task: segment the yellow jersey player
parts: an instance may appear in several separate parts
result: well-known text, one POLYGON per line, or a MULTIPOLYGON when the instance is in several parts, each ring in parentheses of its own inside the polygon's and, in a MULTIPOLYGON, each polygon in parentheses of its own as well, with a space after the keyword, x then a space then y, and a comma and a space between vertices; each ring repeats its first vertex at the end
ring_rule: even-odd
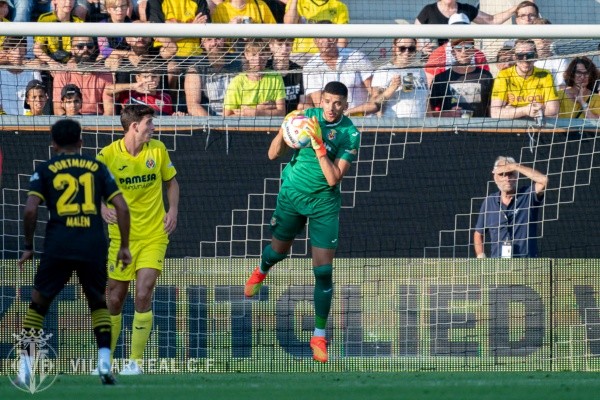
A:
POLYGON ((154 127, 153 123, 154 109, 145 105, 129 105, 124 108, 120 118, 125 133, 124 138, 116 141, 101 150, 96 159, 105 163, 114 177, 130 208, 131 220, 130 247, 133 259, 131 264, 121 269, 112 262, 119 247, 120 236, 115 224, 114 208, 102 207, 102 216, 109 225, 109 233, 110 243, 108 257, 108 308, 111 315, 112 331, 111 349, 113 356, 121 330, 123 304, 128 292, 130 282, 135 279, 135 310, 133 321, 129 362, 120 370, 120 375, 138 375, 143 372, 139 365, 152 327, 152 300, 154 288, 161 272, 170 235, 176 230, 179 199, 179 186, 175 177, 176 170, 163 143, 152 138, 154 127), (163 182, 167 189, 168 211, 166 211, 163 199, 163 182))

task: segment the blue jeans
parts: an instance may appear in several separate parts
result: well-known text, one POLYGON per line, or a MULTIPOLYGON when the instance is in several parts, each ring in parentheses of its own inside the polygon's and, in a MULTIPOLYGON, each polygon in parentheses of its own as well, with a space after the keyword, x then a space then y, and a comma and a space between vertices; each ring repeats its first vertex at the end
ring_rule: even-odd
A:
POLYGON ((13 0, 14 7, 13 14, 13 22, 36 22, 31 20, 33 11, 36 11, 36 15, 52 11, 51 10, 51 0, 13 0))

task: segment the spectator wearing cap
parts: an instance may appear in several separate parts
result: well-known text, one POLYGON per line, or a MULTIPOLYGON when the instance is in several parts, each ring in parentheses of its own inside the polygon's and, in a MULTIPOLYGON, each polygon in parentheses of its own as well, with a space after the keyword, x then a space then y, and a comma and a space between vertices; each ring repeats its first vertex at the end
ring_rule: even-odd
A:
POLYGON ((113 83, 113 75, 108 72, 96 72, 102 68, 103 64, 96 61, 97 54, 97 48, 93 39, 89 37, 82 37, 78 36, 72 38, 71 57, 68 70, 54 71, 53 95, 52 95, 54 111, 54 115, 65 115, 65 111, 62 103, 62 89, 68 84, 74 84, 81 89, 83 102, 81 111, 82 115, 112 115, 112 107, 105 107, 104 104, 110 102, 110 97, 106 95, 105 90, 107 86, 113 83))
POLYGON ((48 104, 48 95, 46 87, 42 81, 34 79, 27 84, 24 103, 25 115, 32 116, 49 115, 50 113, 47 106, 48 104))
MULTIPOLYGON (((455 39, 450 42, 447 42, 433 51, 430 56, 425 66, 425 73, 427 77, 428 86, 431 86, 434 76, 449 69, 456 61, 452 51, 452 46, 461 44, 464 40, 470 43, 474 43, 473 39, 455 39)), ((490 70, 486 56, 481 50, 475 48, 472 57, 471 63, 480 67, 487 71, 490 70)), ((449 18, 449 24, 469 24, 468 17, 464 14, 455 14, 449 18)))
POLYGON ((0 54, 8 62, 8 66, 0 69, 0 103, 5 113, 9 115, 25 115, 24 103, 27 85, 33 79, 41 80, 41 76, 39 72, 32 70, 39 68, 39 63, 25 61, 25 57, 27 45, 25 37, 7 37, 4 42, 0 54))
POLYGON ((61 98, 62 106, 65 111, 64 115, 69 116, 76 116, 81 114, 83 99, 82 93, 80 89, 77 85, 73 84, 66 84, 62 89, 61 94, 61 98))
POLYGON ((475 49, 473 39, 465 39, 458 43, 452 42, 452 54, 456 62, 447 70, 435 75, 431 89, 429 115, 436 117, 461 117, 468 118, 472 116, 481 118, 489 115, 489 109, 490 97, 493 84, 493 77, 490 72, 471 63, 475 49))
POLYGON ((490 113, 493 118, 504 118, 508 119, 550 117, 555 117, 559 111, 559 99, 555 89, 552 75, 549 71, 535 67, 534 62, 537 57, 536 47, 534 41, 519 39, 515 44, 514 50, 516 65, 500 71, 495 79, 491 98, 490 113))

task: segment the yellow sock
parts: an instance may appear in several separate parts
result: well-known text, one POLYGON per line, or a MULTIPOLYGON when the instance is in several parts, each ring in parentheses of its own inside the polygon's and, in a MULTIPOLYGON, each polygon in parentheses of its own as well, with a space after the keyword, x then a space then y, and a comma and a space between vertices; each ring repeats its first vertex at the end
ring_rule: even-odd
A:
POLYGON ((111 325, 111 357, 114 357, 114 352, 121 332, 122 326, 122 314, 116 315, 110 315, 111 325))
POLYGON ((45 317, 36 310, 32 308, 28 308, 24 319, 23 328, 28 331, 32 329, 38 331, 43 328, 43 324, 45 317))
POLYGON ((136 312, 134 314, 131 341, 131 351, 130 360, 141 360, 143 357, 144 350, 148 341, 152 327, 153 319, 153 314, 151 310, 143 313, 136 312))

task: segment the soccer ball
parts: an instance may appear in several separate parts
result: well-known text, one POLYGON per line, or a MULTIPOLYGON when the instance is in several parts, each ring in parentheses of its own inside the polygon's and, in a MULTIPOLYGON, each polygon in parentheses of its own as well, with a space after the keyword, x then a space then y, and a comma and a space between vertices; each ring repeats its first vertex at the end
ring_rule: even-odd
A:
POLYGON ((296 111, 291 113, 286 116, 282 124, 283 136, 284 141, 290 148, 297 149, 305 148, 311 146, 312 121, 307 117, 299 112, 296 111))

